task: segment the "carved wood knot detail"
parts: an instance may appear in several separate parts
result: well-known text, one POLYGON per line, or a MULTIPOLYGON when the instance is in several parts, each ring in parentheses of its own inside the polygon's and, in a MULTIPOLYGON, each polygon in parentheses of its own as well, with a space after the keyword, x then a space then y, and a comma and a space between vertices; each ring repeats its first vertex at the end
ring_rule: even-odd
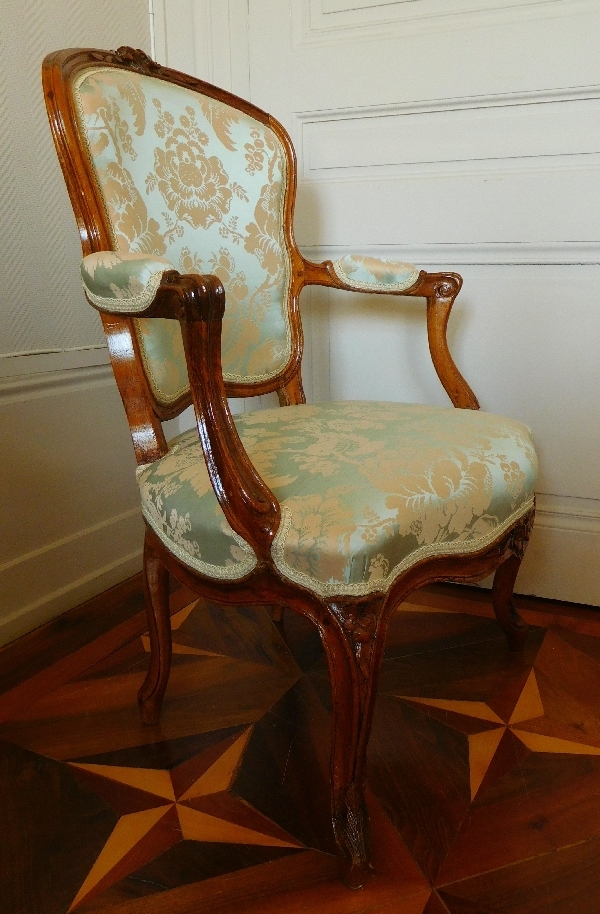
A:
POLYGON ((121 46, 114 53, 117 62, 144 73, 150 73, 159 71, 161 66, 140 49, 135 49, 128 46, 121 46))
POLYGON ((447 298, 456 294, 458 290, 458 284, 444 279, 435 286, 435 292, 438 297, 443 298, 447 298))
POLYGON ((511 552, 521 560, 523 559, 533 527, 535 514, 534 509, 525 516, 520 524, 515 528, 511 532, 508 543, 508 547, 511 552))
POLYGON ((368 679, 370 672, 370 662, 377 626, 377 615, 373 612, 362 613, 357 609, 352 609, 342 622, 342 626, 348 637, 357 661, 357 667, 364 680, 368 679))
POLYGON ((333 823, 336 836, 347 859, 355 866, 364 866, 368 858, 367 848, 368 842, 368 820, 365 808, 364 793, 352 782, 347 789, 343 804, 334 812, 333 823))

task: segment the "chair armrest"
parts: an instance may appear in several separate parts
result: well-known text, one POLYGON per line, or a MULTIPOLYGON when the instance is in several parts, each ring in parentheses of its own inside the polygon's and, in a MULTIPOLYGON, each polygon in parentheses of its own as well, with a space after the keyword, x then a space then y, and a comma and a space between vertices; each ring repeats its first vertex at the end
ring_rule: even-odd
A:
POLYGON ((128 316, 141 316, 153 302, 165 271, 174 270, 173 265, 167 259, 141 254, 130 254, 111 251, 103 251, 86 255, 81 264, 81 276, 84 289, 88 301, 99 310, 107 313, 128 316))
POLYGON ((181 275, 166 260, 139 255, 127 255, 102 252, 83 258, 82 275, 86 296, 97 310, 121 317, 167 318, 180 321, 197 427, 213 489, 229 524, 252 548, 260 561, 270 561, 270 546, 280 524, 280 509, 278 501, 254 468, 240 439, 230 411, 223 381, 221 361, 221 336, 226 292, 217 276, 181 275))
POLYGON ((230 526, 251 546, 260 562, 272 565, 271 544, 280 526, 281 514, 279 502, 255 469, 240 439, 230 411, 223 378, 221 358, 222 321, 225 308, 225 291, 218 277, 167 274, 169 284, 173 286, 173 294, 182 304, 180 322, 198 431, 213 489, 230 526))
POLYGON ((386 259, 351 254, 343 257, 331 263, 333 272, 346 288, 365 292, 390 294, 404 292, 414 286, 419 278, 420 273, 419 269, 408 263, 392 261, 386 259))
POLYGON ((478 409, 479 404, 472 390, 459 371, 451 356, 447 341, 447 324, 454 301, 462 285, 461 275, 454 273, 429 273, 419 270, 411 264, 379 258, 350 254, 337 260, 316 264, 304 259, 299 279, 299 286, 315 284, 351 291, 427 298, 427 328, 430 353, 435 369, 442 384, 455 407, 478 409))

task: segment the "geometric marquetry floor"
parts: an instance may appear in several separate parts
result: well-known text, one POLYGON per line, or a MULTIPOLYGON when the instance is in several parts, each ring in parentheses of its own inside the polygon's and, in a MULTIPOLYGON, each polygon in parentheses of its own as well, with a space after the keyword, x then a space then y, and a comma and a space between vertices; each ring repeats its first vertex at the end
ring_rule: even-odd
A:
POLYGON ((488 593, 475 589, 448 587, 417 593, 395 616, 390 629, 369 753, 369 799, 374 836, 374 875, 362 891, 350 892, 336 879, 327 788, 329 687, 326 667, 316 633, 302 620, 287 614, 279 627, 266 609, 210 607, 182 589, 172 595, 174 654, 172 673, 159 727, 144 727, 139 721, 135 698, 149 658, 137 581, 127 590, 99 599, 0 652, 0 912, 8 914, 188 914, 204 912, 223 914, 363 914, 598 914, 600 910, 600 610, 523 599, 518 602, 531 627, 524 654, 510 654, 491 612, 488 593))

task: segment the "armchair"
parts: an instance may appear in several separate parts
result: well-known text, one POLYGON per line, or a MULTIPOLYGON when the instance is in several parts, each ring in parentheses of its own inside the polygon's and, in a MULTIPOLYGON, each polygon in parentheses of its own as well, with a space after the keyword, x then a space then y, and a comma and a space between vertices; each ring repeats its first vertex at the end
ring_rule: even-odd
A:
POLYGON ((369 870, 369 827, 364 797, 366 751, 390 614, 414 589, 434 580, 475 581, 494 572, 494 611, 513 651, 521 649, 527 632, 510 599, 533 522, 536 458, 528 430, 520 423, 484 412, 451 358, 445 328, 462 280, 456 273, 427 273, 408 265, 355 255, 320 264, 308 262, 295 245, 292 222, 296 181, 294 152, 287 133, 272 117, 247 102, 199 80, 157 65, 142 52, 122 47, 116 52, 75 49, 51 53, 43 63, 43 83, 51 128, 81 236, 83 285, 87 299, 101 314, 115 375, 131 428, 146 533, 143 553, 152 659, 138 698, 143 722, 156 724, 168 680, 171 654, 167 577, 171 574, 199 594, 221 603, 249 603, 286 607, 309 618, 319 630, 329 666, 332 690, 331 803, 333 828, 350 886, 361 886, 369 870), (352 291, 425 297, 429 346, 435 369, 455 409, 410 404, 351 402, 306 404, 301 381, 302 333, 299 311, 300 291, 313 283, 352 291), (247 397, 277 391, 281 407, 231 417, 227 396, 247 397), (192 403, 197 427, 167 444, 161 425, 192 403))

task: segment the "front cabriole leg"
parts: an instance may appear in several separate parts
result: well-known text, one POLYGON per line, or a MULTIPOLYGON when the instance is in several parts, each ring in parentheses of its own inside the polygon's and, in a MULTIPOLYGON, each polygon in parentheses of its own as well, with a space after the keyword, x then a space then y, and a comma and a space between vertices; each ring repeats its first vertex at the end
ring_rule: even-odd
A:
POLYGON ((345 863, 345 881, 350 887, 358 888, 363 885, 370 871, 371 835, 365 797, 366 769, 366 751, 371 728, 375 695, 383 648, 384 631, 381 622, 382 597, 365 601, 336 601, 328 604, 328 614, 320 631, 329 663, 332 694, 332 732, 331 765, 332 815, 335 838, 345 863))
POLYGON ((515 581, 532 531, 535 512, 535 508, 522 519, 519 525, 512 530, 508 542, 509 557, 500 565, 495 574, 493 584, 493 606, 496 617, 506 637, 511 650, 521 652, 524 648, 528 627, 517 611, 512 598, 515 581))
POLYGON ((146 609, 150 641, 150 664, 145 680, 138 693, 138 700, 142 721, 146 724, 158 724, 163 697, 167 686, 171 665, 172 641, 169 606, 168 572, 146 533, 144 548, 144 572, 146 595, 146 609))

